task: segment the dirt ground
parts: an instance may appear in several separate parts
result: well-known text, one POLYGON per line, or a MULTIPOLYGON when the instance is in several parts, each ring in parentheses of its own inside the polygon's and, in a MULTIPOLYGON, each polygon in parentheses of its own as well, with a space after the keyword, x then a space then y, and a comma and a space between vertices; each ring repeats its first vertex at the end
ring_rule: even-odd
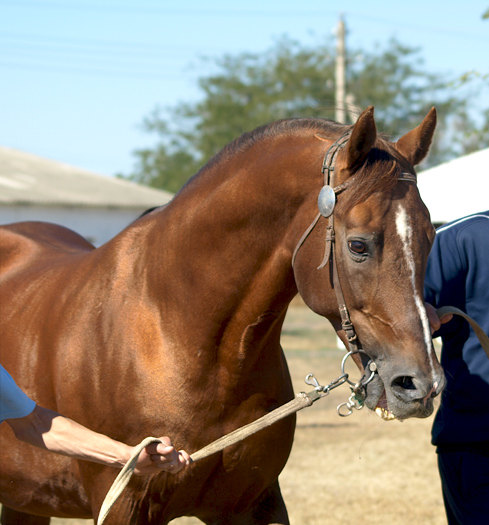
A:
MULTIPOLYGON (((348 399, 349 389, 342 385, 326 397, 298 414, 298 425, 292 453, 280 479, 283 494, 292 525, 319 525, 357 523, 365 525, 409 525, 413 524, 434 525, 446 524, 439 483, 434 449, 430 444, 430 426, 433 419, 384 422, 366 408, 344 418, 337 416, 336 405, 348 399)), ((282 343, 286 353, 296 392, 312 390, 304 381, 305 376, 312 371, 323 385, 339 376, 343 351, 337 348, 335 336, 328 322, 301 306, 295 306, 289 311, 284 328, 282 343)), ((93 521, 80 520, 52 519, 52 523, 58 525, 87 525, 93 521)), ((196 525, 202 522, 193 518, 180 518, 171 522, 175 525, 196 525)))

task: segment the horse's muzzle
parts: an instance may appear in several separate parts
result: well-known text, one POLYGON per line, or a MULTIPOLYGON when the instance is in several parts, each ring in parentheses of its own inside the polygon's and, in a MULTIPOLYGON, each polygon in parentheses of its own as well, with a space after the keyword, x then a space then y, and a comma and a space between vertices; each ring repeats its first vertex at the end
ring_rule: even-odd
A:
POLYGON ((425 418, 431 415, 434 407, 433 401, 436 396, 440 394, 445 385, 445 377, 440 367, 432 379, 417 376, 413 374, 396 375, 387 378, 385 374, 377 375, 367 386, 367 395, 365 403, 369 408, 375 411, 384 419, 405 419, 411 417, 425 418))

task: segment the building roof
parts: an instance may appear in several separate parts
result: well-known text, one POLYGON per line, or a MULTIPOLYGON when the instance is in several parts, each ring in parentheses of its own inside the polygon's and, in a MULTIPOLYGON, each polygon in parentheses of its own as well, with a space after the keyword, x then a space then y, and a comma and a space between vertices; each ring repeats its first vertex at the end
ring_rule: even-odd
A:
POLYGON ((421 196, 430 212, 432 222, 436 224, 442 224, 467 215, 489 209, 489 148, 487 148, 458 158, 418 173, 418 185, 421 196))
POLYGON ((104 176, 82 169, 11 148, 0 147, 0 204, 8 205, 25 204, 52 206, 136 208, 147 208, 163 204, 172 199, 172 194, 113 177, 104 176))

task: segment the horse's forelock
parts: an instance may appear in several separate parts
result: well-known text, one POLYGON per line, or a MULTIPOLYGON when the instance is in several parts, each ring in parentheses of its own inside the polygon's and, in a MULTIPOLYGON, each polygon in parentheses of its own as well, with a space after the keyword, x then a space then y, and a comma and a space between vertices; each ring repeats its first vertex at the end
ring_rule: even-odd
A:
POLYGON ((364 201, 372 194, 379 191, 389 191, 396 185, 401 169, 390 148, 387 142, 379 138, 376 146, 370 151, 364 164, 353 176, 353 180, 348 192, 345 192, 346 205, 350 208, 364 201))

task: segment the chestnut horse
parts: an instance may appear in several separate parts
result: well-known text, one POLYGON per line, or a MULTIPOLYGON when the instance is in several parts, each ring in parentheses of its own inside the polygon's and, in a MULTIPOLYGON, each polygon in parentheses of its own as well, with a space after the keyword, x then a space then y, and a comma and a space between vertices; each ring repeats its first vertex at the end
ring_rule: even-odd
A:
MULTIPOLYGON (((345 303, 364 352, 376 363, 377 373, 365 390, 368 408, 381 407, 398 418, 425 417, 433 411, 433 398, 442 389, 444 378, 434 353, 422 297, 424 270, 433 235, 429 214, 418 193, 413 167, 427 155, 437 119, 433 108, 420 125, 392 144, 377 134, 372 108, 367 108, 352 127, 320 119, 294 119, 277 122, 247 133, 225 148, 182 188, 168 205, 137 220, 108 243, 96 249, 72 231, 52 224, 31 222, 0 227, 0 284, 1 362, 27 394, 37 402, 115 439, 135 445, 147 435, 170 435, 176 446, 190 452, 288 402, 293 396, 290 376, 280 343, 281 329, 289 303, 298 291, 310 309, 328 318, 346 343, 331 274, 332 258, 318 270, 331 239, 326 241, 327 220, 320 218, 303 237, 318 211, 318 194, 323 184, 322 165, 325 154, 334 143, 334 184, 336 188, 334 255, 345 303)), ((107 518, 107 524, 162 524, 182 515, 195 516, 207 524, 285 524, 289 521, 277 480, 292 448, 296 418, 289 417, 233 446, 192 465, 177 475, 135 476, 107 518)), ((0 495, 5 509, 3 523, 48 523, 49 516, 95 518, 117 470, 60 456, 19 443, 6 424, 0 426, 0 495)))

